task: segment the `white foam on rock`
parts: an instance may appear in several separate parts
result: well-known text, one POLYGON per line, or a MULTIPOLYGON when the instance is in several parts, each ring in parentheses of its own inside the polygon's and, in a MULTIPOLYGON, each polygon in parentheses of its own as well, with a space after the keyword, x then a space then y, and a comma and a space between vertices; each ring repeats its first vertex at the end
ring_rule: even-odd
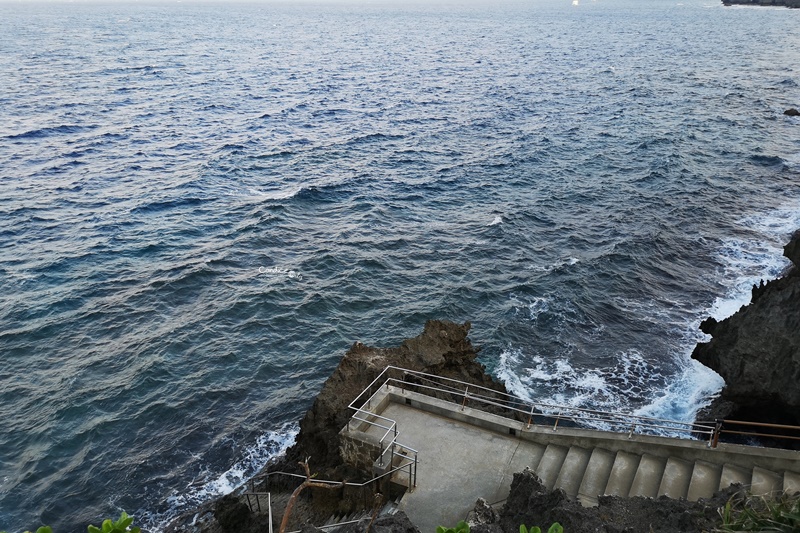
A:
POLYGON ((294 443, 300 426, 294 421, 276 430, 269 431, 259 436, 253 444, 246 447, 242 456, 230 468, 219 474, 209 474, 204 479, 192 481, 186 489, 167 498, 168 508, 163 512, 138 511, 133 514, 137 517, 136 524, 153 533, 159 533, 173 520, 188 510, 196 508, 208 501, 231 493, 242 486, 265 466, 271 459, 281 456, 294 443))

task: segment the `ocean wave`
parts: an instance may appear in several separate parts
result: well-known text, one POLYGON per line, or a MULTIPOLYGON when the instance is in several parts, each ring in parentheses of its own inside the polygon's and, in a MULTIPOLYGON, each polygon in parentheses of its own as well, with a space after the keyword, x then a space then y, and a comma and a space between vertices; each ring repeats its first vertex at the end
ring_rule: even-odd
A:
MULTIPOLYGON (((692 422, 697 413, 723 385, 722 379, 714 372, 695 361, 685 360, 678 370, 668 374, 662 364, 647 361, 641 352, 634 350, 617 353, 613 365, 599 368, 581 368, 568 358, 547 359, 541 356, 526 357, 521 349, 509 348, 501 353, 497 374, 504 382, 511 393, 528 401, 546 405, 595 410, 613 413, 637 415, 680 422, 692 422)), ((653 431, 661 435, 684 436, 686 432, 665 429, 653 431)), ((609 429, 608 423, 587 421, 586 425, 600 429, 609 429)))
POLYGON ((749 160, 753 163, 760 166, 769 167, 776 167, 784 165, 784 160, 780 157, 776 156, 758 155, 749 156, 749 160))
POLYGON ((153 201, 134 207, 131 211, 132 214, 149 214, 187 207, 195 207, 216 200, 213 198, 184 197, 174 199, 153 201))
POLYGON ((738 224, 750 234, 746 237, 733 237, 725 239, 719 250, 719 257, 723 264, 721 276, 719 281, 728 287, 724 295, 717 297, 709 310, 709 315, 720 321, 735 313, 740 307, 750 303, 752 285, 757 285, 763 280, 770 280, 781 276, 791 264, 783 255, 783 247, 793 232, 800 228, 800 202, 792 202, 778 208, 767 212, 750 215, 739 220, 738 224))
POLYGON ((241 487, 263 468, 271 460, 282 455, 293 443, 299 431, 299 425, 295 421, 275 430, 269 431, 259 436, 253 444, 246 447, 243 454, 230 468, 219 474, 204 473, 200 478, 191 480, 184 489, 166 498, 166 508, 159 511, 144 509, 135 512, 137 522, 143 529, 157 533, 162 532, 170 522, 185 512, 199 508, 202 504, 211 500, 231 493, 241 487))
POLYGON ((52 136, 78 133, 96 128, 98 126, 89 126, 73 124, 60 125, 60 126, 40 128, 31 130, 17 134, 8 135, 4 138, 11 140, 40 139, 52 136))

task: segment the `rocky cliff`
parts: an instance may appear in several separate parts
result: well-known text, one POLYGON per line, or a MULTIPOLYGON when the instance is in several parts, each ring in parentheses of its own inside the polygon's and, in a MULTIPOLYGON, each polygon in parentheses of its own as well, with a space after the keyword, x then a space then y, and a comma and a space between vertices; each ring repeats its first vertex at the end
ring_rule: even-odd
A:
POLYGON ((356 342, 345 355, 331 377, 327 380, 312 407, 300 422, 300 430, 294 446, 287 451, 286 457, 291 463, 310 457, 315 468, 326 470, 334 469, 342 463, 339 457, 339 433, 353 413, 346 407, 389 365, 460 380, 505 392, 505 386, 491 377, 477 360, 478 351, 467 337, 471 323, 458 324, 446 321, 428 320, 421 335, 405 340, 400 347, 382 348, 371 347, 356 342))
POLYGON ((694 350, 692 357, 720 374, 726 383, 719 397, 708 410, 698 415, 698 419, 724 418, 800 425, 800 232, 796 232, 783 251, 794 265, 784 277, 753 287, 751 303, 730 317, 719 322, 711 318, 701 323, 701 330, 713 336, 709 342, 700 344, 694 350))

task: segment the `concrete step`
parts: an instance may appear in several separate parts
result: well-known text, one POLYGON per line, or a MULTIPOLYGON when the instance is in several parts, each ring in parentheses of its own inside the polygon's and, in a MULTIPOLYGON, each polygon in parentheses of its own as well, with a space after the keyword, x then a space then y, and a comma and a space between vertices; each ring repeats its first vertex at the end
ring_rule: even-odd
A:
POLYGON ((752 478, 751 472, 739 467, 725 463, 722 468, 719 489, 722 490, 734 484, 738 483, 745 487, 748 487, 752 478))
POLYGON ((609 478, 604 493, 607 495, 613 495, 625 497, 628 495, 640 461, 641 457, 638 455, 622 451, 618 451, 616 455, 609 478))
POLYGON ((637 469, 629 494, 630 497, 638 496, 652 498, 657 496, 660 483, 666 464, 666 459, 647 454, 643 454, 637 469))
POLYGON ((525 465, 535 472, 546 450, 546 446, 544 445, 535 444, 531 453, 525 458, 526 460, 525 465))
POLYGON ((796 492, 800 492, 800 474, 790 471, 785 471, 783 478, 783 491, 791 495, 796 492))
POLYGON ((569 448, 555 483, 555 487, 563 490, 569 498, 575 499, 578 493, 588 463, 591 455, 591 451, 587 449, 575 446, 569 448))
POLYGON ((708 499, 718 490, 722 470, 721 466, 701 461, 695 461, 687 496, 687 500, 696 501, 700 499, 708 499))
POLYGON ((772 495, 777 493, 782 490, 783 480, 781 476, 771 471, 763 469, 758 467, 754 467, 752 477, 751 492, 755 495, 772 495))
POLYGON ((545 451, 535 470, 536 473, 546 488, 551 489, 554 487, 555 483, 568 452, 568 448, 551 444, 547 446, 545 451))
POLYGON ((686 498, 692 478, 693 469, 694 467, 693 463, 672 457, 667 459, 657 494, 660 496, 664 495, 673 499, 686 498))
POLYGON ((588 507, 596 506, 599 503, 597 497, 604 493, 606 487, 614 464, 615 454, 606 450, 599 448, 595 448, 592 452, 589 460, 579 489, 577 498, 583 506, 588 507))

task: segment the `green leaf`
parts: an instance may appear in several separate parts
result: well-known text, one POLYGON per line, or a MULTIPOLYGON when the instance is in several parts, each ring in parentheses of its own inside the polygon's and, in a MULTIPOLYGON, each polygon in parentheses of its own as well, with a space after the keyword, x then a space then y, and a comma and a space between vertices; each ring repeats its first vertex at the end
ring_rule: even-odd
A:
POLYGON ((115 528, 121 531, 125 531, 132 523, 134 519, 133 517, 129 517, 124 511, 120 518, 115 525, 115 528))
POLYGON ((141 529, 142 528, 136 527, 134 527, 129 530, 130 533, 140 533, 141 529))
POLYGON ((111 519, 105 519, 102 524, 102 532, 105 533, 110 533, 114 530, 114 525, 111 519))
POLYGON ((102 533, 102 531, 97 527, 93 525, 90 525, 87 527, 88 533, 102 533))
POLYGON ((563 525, 562 527, 559 522, 554 522, 550 527, 548 530, 548 533, 564 533, 563 525))
POLYGON ((40 526, 36 531, 36 533, 52 533, 52 528, 48 526, 40 526))
POLYGON ((446 533, 446 528, 442 526, 437 526, 436 531, 436 533, 446 533))
POLYGON ((530 530, 529 528, 529 533, 541 533, 541 528, 538 526, 531 526, 530 530))
POLYGON ((520 533, 529 533, 525 525, 523 524, 521 524, 519 530, 520 533))

